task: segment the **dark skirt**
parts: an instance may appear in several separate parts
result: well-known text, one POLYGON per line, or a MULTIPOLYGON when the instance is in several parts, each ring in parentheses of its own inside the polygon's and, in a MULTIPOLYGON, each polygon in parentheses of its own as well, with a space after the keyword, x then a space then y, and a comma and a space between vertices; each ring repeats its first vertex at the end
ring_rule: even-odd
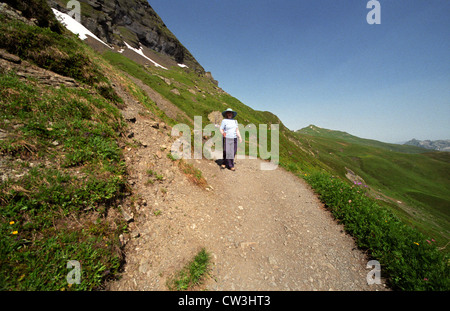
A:
POLYGON ((223 138, 223 164, 227 166, 229 168, 233 168, 234 166, 234 159, 236 155, 237 151, 237 138, 223 138))

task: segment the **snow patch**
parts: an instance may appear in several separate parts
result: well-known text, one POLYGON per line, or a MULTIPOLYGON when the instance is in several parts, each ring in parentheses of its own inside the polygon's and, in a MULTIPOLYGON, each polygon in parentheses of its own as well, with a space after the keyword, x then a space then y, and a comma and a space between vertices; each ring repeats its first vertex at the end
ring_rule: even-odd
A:
POLYGON ((112 49, 110 46, 96 36, 85 27, 70 16, 67 14, 60 12, 56 9, 52 8, 54 14, 59 21, 70 31, 75 34, 79 36, 81 40, 83 40, 87 39, 87 35, 97 40, 108 47, 108 48, 112 49))
POLYGON ((184 68, 189 68, 187 65, 183 64, 178 64, 179 67, 184 68))
POLYGON ((145 55, 143 51, 143 49, 141 46, 139 50, 135 48, 134 48, 125 42, 124 42, 128 49, 130 49, 137 53, 145 58, 150 61, 157 67, 164 68, 162 69, 168 70, 167 68, 162 66, 145 55))

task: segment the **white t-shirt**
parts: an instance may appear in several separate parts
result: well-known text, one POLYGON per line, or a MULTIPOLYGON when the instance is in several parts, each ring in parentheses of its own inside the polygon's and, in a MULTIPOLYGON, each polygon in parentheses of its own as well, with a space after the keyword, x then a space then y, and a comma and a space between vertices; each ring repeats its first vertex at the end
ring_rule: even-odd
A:
POLYGON ((223 119, 220 127, 226 134, 226 138, 237 138, 237 133, 236 133, 238 126, 237 120, 231 119, 223 119))

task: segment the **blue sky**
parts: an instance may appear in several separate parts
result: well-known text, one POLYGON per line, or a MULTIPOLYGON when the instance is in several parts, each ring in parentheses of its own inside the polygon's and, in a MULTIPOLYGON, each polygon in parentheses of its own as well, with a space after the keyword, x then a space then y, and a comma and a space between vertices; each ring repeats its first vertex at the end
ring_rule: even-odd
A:
POLYGON ((450 139, 450 0, 381 0, 381 25, 369 25, 365 19, 370 10, 366 8, 368 0, 202 0, 149 0, 150 4, 170 29, 207 71, 211 71, 220 87, 253 109, 270 111, 276 114, 289 129, 296 130, 312 124, 325 128, 344 131, 357 136, 388 142, 398 142, 413 139, 450 139))

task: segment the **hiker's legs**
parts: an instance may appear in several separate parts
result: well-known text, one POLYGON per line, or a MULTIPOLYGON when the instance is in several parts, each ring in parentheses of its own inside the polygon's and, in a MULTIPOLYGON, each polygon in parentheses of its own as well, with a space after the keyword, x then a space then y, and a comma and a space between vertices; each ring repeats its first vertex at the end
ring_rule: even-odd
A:
POLYGON ((230 149, 226 147, 228 147, 227 141, 228 142, 229 139, 223 138, 223 160, 222 165, 226 165, 224 166, 229 167, 229 160, 227 156, 227 150, 230 149))
POLYGON ((226 139, 227 138, 223 137, 223 149, 222 166, 225 165, 225 166, 227 165, 226 154, 226 139))
POLYGON ((237 147, 237 139, 230 139, 224 138, 223 141, 223 164, 230 168, 234 167, 234 157, 235 151, 237 147))
POLYGON ((232 161, 232 167, 234 167, 236 157, 237 151, 237 138, 234 138, 234 142, 233 147, 234 153, 232 161))

